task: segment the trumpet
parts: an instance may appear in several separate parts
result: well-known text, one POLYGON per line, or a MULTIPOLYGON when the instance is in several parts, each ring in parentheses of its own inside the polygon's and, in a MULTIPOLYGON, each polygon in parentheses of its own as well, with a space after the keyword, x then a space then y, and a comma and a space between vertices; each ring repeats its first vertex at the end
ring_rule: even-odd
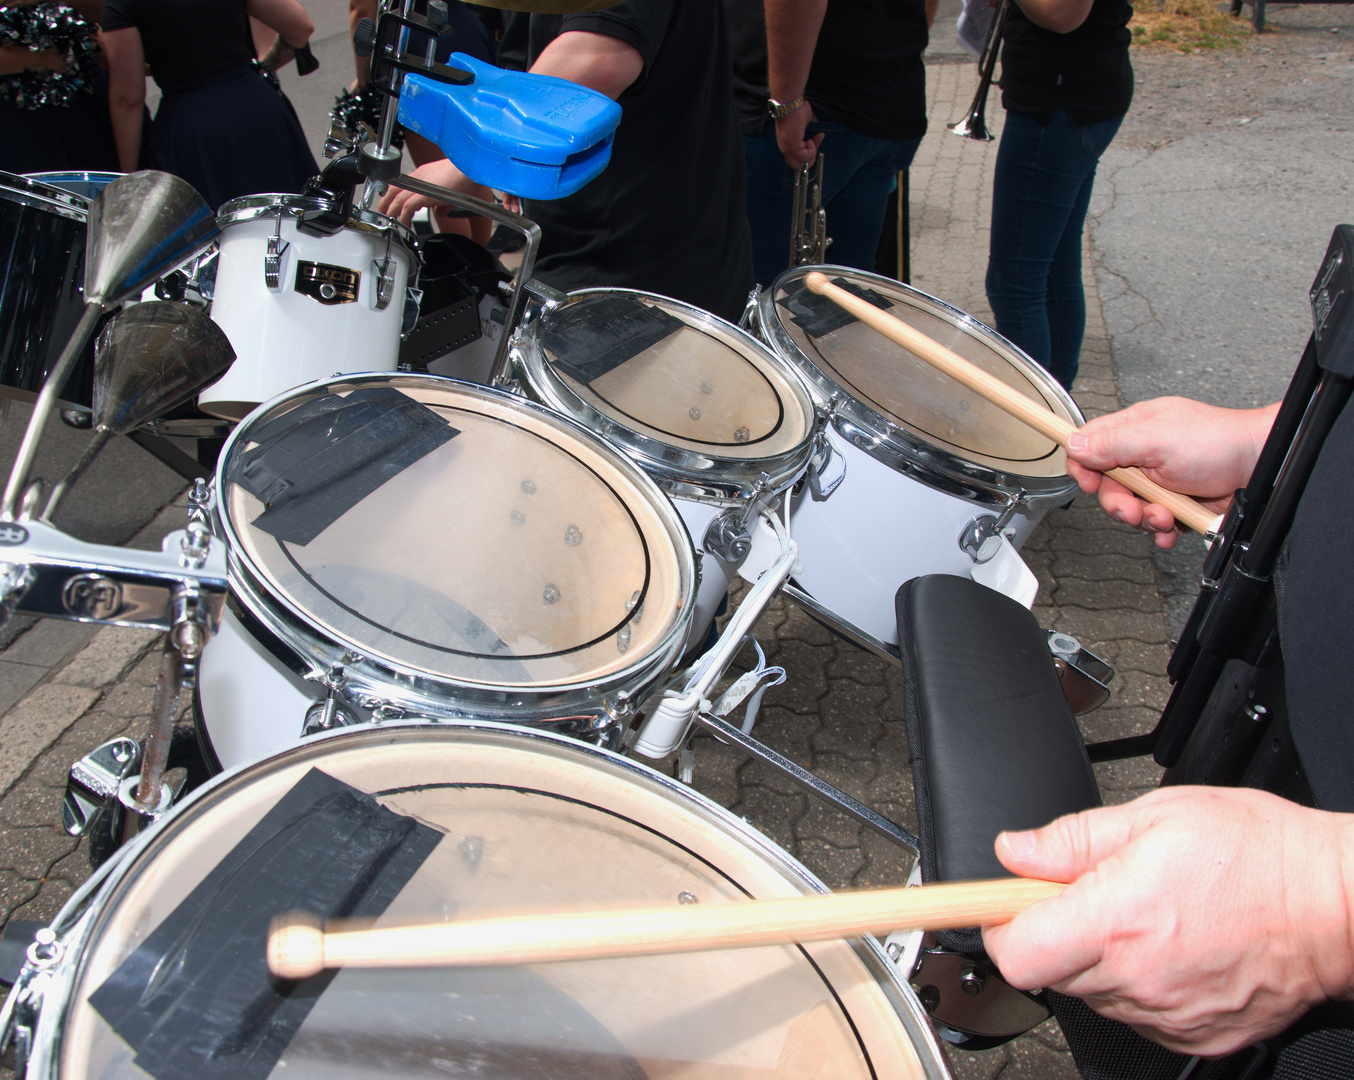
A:
POLYGON ((993 137, 988 131, 985 120, 986 102, 995 71, 996 62, 1000 47, 1001 32, 1008 13, 1011 0, 1001 0, 990 26, 982 54, 979 60, 980 82, 968 114, 961 120, 949 125, 949 130, 955 134, 978 141, 991 141, 993 137))
POLYGON ((826 213, 821 204, 821 191, 825 156, 819 152, 814 165, 803 164, 795 178, 789 259, 789 267, 824 263, 827 247, 833 242, 826 234, 826 213))

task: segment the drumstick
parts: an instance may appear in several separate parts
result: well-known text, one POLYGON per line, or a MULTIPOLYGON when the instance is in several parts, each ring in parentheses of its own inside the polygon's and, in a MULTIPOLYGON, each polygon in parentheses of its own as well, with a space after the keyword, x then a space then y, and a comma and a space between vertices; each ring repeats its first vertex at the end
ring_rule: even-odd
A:
POLYGON ((1007 922, 1035 901, 1058 895, 1066 885, 1034 879, 1010 878, 782 899, 668 906, 615 911, 507 916, 378 928, 343 929, 341 920, 324 927, 315 917, 296 912, 273 920, 266 951, 269 969, 280 978, 303 979, 335 967, 409 967, 522 964, 684 952, 837 939, 904 928, 937 930, 1007 922))
MULTIPOLYGON (((831 283, 823 273, 814 271, 805 275, 805 284, 811 291, 827 297, 860 320, 923 360, 947 374, 1013 416, 1065 448, 1068 437, 1079 429, 1069 421, 1047 409, 1043 403, 1028 397, 891 314, 831 283)), ((1218 531, 1223 518, 1187 496, 1162 487, 1135 466, 1107 469, 1106 474, 1149 502, 1165 506, 1180 523, 1202 534, 1218 531)))

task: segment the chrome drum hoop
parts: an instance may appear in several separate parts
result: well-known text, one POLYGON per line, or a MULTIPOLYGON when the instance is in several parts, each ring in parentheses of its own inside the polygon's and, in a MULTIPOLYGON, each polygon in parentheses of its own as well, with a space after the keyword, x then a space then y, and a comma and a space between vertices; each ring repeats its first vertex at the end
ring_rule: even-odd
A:
POLYGON ((1028 476, 1012 468, 972 460, 937 446, 895 418, 870 407, 833 379, 806 355, 785 327, 776 299, 792 287, 800 286, 805 275, 815 271, 872 289, 946 322, 962 335, 976 340, 999 355, 1036 388, 1050 409, 1080 426, 1085 420, 1075 401, 1040 365, 1001 335, 962 310, 917 289, 888 278, 847 267, 826 265, 798 267, 784 272, 756 300, 757 325, 766 343, 806 381, 818 407, 829 415, 839 435, 890 468, 947 493, 987 506, 1004 506, 1017 498, 1033 512, 1067 504, 1080 488, 1069 476, 1028 476))
MULTIPOLYGON (((367 725, 321 734, 281 754, 250 762, 213 778, 124 846, 75 892, 52 921, 59 957, 41 968, 27 963, 0 1013, 0 1045, 13 1046, 17 1024, 30 1023, 31 1050, 19 1080, 59 1080, 67 1049, 73 1010, 84 1003, 77 996, 98 947, 109 933, 119 906, 176 837, 279 769, 309 761, 316 768, 335 755, 399 744, 460 743, 519 752, 526 747, 546 760, 582 766, 622 785, 631 784, 695 817, 711 834, 739 848, 785 883, 788 893, 825 894, 832 891, 806 867, 743 820, 691 788, 631 758, 539 730, 492 722, 466 722, 436 727, 397 724, 367 725)), ((841 942, 872 977, 911 1044, 924 1080, 952 1080, 939 1042, 922 1004, 874 936, 841 942)))
POLYGON ((812 421, 816 414, 815 402, 800 373, 747 331, 691 304, 641 290, 596 288, 575 291, 546 314, 552 315, 573 305, 597 298, 631 297, 638 303, 656 306, 680 319, 694 329, 729 341, 774 365, 809 421, 803 436, 791 449, 763 458, 737 457, 696 451, 668 443, 629 426, 583 399, 557 372, 545 354, 538 335, 542 315, 538 310, 514 336, 509 350, 515 373, 528 397, 577 422, 622 449, 673 498, 724 505, 736 503, 761 484, 761 491, 769 495, 781 494, 803 475, 814 452, 812 421))
POLYGON ((696 554, 683 522, 665 495, 630 459, 574 421, 505 391, 431 375, 377 373, 314 381, 266 401, 237 426, 220 454, 215 480, 217 532, 226 543, 230 583, 243 607, 297 656, 293 671, 317 682, 317 693, 322 692, 322 676, 334 664, 342 665, 353 697, 388 715, 458 720, 466 718, 525 723, 536 717, 619 710, 625 714, 643 700, 668 673, 681 654, 695 609, 696 554), (588 674, 546 685, 511 685, 434 673, 374 653, 366 641, 336 634, 270 580, 251 555, 227 504, 227 471, 258 422, 280 407, 335 389, 348 390, 368 387, 421 388, 464 397, 470 405, 485 402, 524 412, 559 431, 562 442, 578 438, 642 492, 648 508, 672 540, 680 607, 667 632, 650 651, 600 677, 588 674))
MULTIPOLYGON (((318 197, 293 194, 256 194, 237 198, 222 205, 216 216, 218 225, 223 232, 231 225, 279 215, 300 219, 304 212, 315 212, 331 209, 333 204, 318 197)), ((410 255, 414 269, 410 276, 410 284, 415 285, 422 262, 416 235, 398 220, 376 212, 353 207, 343 228, 365 233, 388 234, 410 255)))

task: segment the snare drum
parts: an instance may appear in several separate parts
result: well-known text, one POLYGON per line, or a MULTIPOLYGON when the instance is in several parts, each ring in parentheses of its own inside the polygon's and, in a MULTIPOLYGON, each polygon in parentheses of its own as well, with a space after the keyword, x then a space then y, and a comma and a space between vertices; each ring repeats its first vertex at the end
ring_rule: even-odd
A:
POLYGON ((512 355, 533 397, 623 448, 672 498, 701 554, 702 577, 691 645, 702 643, 741 559, 718 556, 708 539, 716 517, 738 515, 751 496, 772 499, 805 472, 812 450, 814 406, 805 386, 792 369, 744 331, 698 308, 660 296, 627 290, 585 290, 573 293, 525 326, 512 355))
MULTIPOLYGON (((0 277, 0 395, 24 401, 34 401, 84 311, 83 285, 88 197, 40 179, 0 172, 0 265, 10 269, 0 277)), ((60 407, 90 408, 92 395, 93 338, 60 394, 60 407)))
POLYGON ((330 210, 329 202, 308 196, 267 194, 242 197, 224 204, 216 216, 222 232, 210 315, 227 334, 238 358, 225 375, 199 397, 199 407, 213 415, 237 421, 262 402, 303 383, 340 374, 396 370, 402 333, 412 328, 418 304, 406 307, 418 278, 419 258, 413 234, 392 218, 354 208, 345 226, 333 235, 315 236, 300 230, 302 215, 330 210))
MULTIPOLYGON (((1017 549, 1049 508, 1069 503, 1079 489, 1067 475, 1063 449, 805 287, 804 276, 815 269, 905 321, 1076 425, 1083 421, 1078 407, 1055 380, 1011 343, 961 311, 898 282, 856 270, 830 267, 799 267, 783 273, 758 300, 757 316, 763 338, 807 380, 822 408, 830 413, 829 441, 838 461, 826 465, 816 491, 805 484, 792 509, 791 533, 798 543, 803 570, 796 583, 838 620, 892 646, 898 641, 893 597, 906 579, 934 573, 981 577, 964 542, 971 526, 981 532, 998 526, 1017 549)), ((1015 558, 1027 584, 1019 598, 1032 602, 1034 578, 1015 558)))
POLYGON ((227 545, 231 587, 243 616, 203 652, 199 697, 208 743, 224 767, 282 748, 302 736, 309 709, 332 688, 345 720, 398 716, 536 719, 599 741, 616 742, 637 706, 680 656, 694 610, 695 555, 680 518, 662 492, 620 452, 564 417, 500 391, 432 376, 368 376, 305 386, 257 411, 237 428, 221 455, 216 479, 219 525, 227 545), (257 697, 269 683, 285 698, 264 709, 257 697))
POLYGON ((270 918, 288 911, 375 918, 376 924, 475 917, 523 909, 732 902, 826 892, 809 872, 737 818, 672 780, 624 758, 540 733, 490 726, 363 728, 319 740, 222 777, 121 851, 95 895, 74 899, 52 925, 57 938, 23 971, 6 1007, 5 1035, 30 1050, 19 1080, 170 1078, 254 1080, 469 1076, 595 1080, 750 1080, 767 1077, 845 1080, 941 1080, 948 1075, 925 1013, 873 939, 515 967, 340 970, 287 986, 269 980, 264 946, 270 918))

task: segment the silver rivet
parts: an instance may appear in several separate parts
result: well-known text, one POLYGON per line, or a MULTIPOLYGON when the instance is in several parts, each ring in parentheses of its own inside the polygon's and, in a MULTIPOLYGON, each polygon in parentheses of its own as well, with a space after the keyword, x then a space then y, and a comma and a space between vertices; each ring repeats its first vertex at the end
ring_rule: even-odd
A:
POLYGON ((526 494, 530 496, 535 494, 537 490, 537 486, 535 482, 529 478, 521 480, 520 489, 526 494))
POLYGON ((559 601, 562 595, 560 589, 555 584, 548 584, 543 591, 542 598, 544 603, 548 605, 552 605, 559 601))
POLYGON ((734 432, 734 441, 741 444, 746 443, 750 440, 750 430, 745 427, 741 427, 734 432))
POLYGON ((583 536, 582 531, 575 525, 570 524, 565 530, 564 541, 567 546, 576 546, 581 543, 583 536))
POLYGON ((332 299, 336 294, 336 289, 332 284, 326 283, 320 286, 319 291, 322 298, 327 299, 332 299))
POLYGON ((510 512, 510 520, 517 525, 521 525, 525 523, 526 518, 525 514, 518 510, 515 509, 510 512))
POLYGON ((693 905, 699 903, 698 898, 693 892, 687 891, 681 891, 677 897, 678 903, 682 905, 693 905))
POLYGON ((700 409, 694 406, 689 409, 689 417, 694 421, 700 421, 702 414, 700 409))

